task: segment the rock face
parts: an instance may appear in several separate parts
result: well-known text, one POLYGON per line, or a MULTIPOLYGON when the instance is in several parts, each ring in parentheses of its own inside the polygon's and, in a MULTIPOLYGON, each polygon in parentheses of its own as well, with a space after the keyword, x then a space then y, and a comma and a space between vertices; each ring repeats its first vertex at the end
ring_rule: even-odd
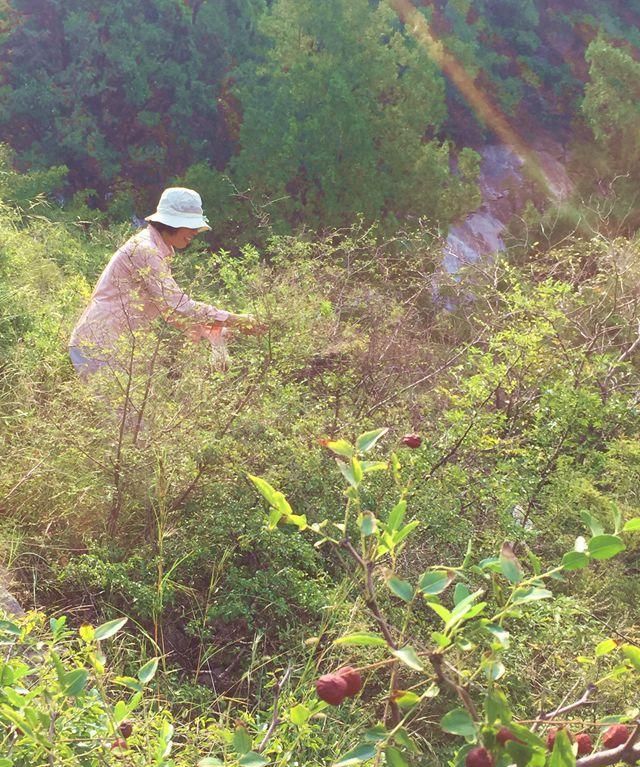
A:
MULTIPOLYGON (((534 197, 534 191, 524 171, 524 160, 511 148, 505 145, 488 145, 479 150, 482 159, 479 182, 483 202, 481 206, 464 220, 450 228, 443 254, 443 268, 452 275, 465 265, 473 263, 483 256, 498 252, 504 249, 503 233, 510 219, 521 210, 527 200, 534 197)), ((529 162, 537 176, 543 178, 549 200, 557 202, 567 198, 572 191, 572 183, 561 160, 564 151, 561 146, 550 141, 545 141, 531 150, 529 162)))
POLYGON ((10 592, 7 587, 6 580, 2 572, 0 572, 0 613, 3 612, 9 615, 18 616, 24 615, 24 611, 21 606, 15 598, 10 592))

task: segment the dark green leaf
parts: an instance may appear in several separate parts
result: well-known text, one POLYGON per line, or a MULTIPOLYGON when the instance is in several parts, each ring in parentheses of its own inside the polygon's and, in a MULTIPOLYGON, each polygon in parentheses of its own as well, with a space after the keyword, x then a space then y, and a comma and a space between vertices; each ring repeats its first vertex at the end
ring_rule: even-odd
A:
POLYGON ((250 752, 252 744, 252 740, 246 728, 242 726, 236 728, 233 736, 232 743, 233 747, 237 754, 242 755, 250 752))
POLYGON ((636 670, 640 671, 640 648, 636 646, 628 644, 624 644, 626 645, 622 645, 621 650, 624 656, 629 660, 636 670))
POLYGON ((563 566, 567 571, 582 569, 588 565, 590 560, 589 554, 576 551, 571 551, 564 554, 562 561, 563 566))
POLYGON ((63 694, 73 697, 77 697, 84 689, 88 680, 88 672, 84 669, 75 669, 65 674, 62 688, 63 694))
POLYGON ((589 540, 588 547, 589 553, 594 559, 601 560, 609 559, 626 549, 625 545, 620 537, 612 535, 598 535, 589 540))
POLYGON ((502 546, 499 559, 500 563, 501 572, 511 583, 516 584, 522 580, 523 576, 523 569, 513 550, 512 544, 505 541, 502 546))
POLYGON ((265 767, 269 762, 269 760, 259 754, 252 751, 250 751, 240 758, 238 764, 242 767, 265 767))
POLYGON ((159 659, 157 658, 152 658, 140 668, 137 675, 140 682, 144 685, 148 684, 153 678, 157 672, 159 659))
POLYGON ((410 583, 395 576, 392 576, 387 579, 387 585, 391 592, 407 603, 412 602, 414 595, 414 590, 410 583))
POLYGON ((408 645, 398 650, 391 650, 391 654, 398 658, 403 663, 414 670, 423 671, 424 666, 417 655, 415 651, 411 646, 408 645))
POLYGON ((594 517, 588 512, 584 510, 580 512, 581 519, 586 523, 590 530, 593 536, 598 536, 604 533, 604 529, 602 525, 599 520, 594 517))
POLYGON ((400 750, 392 746, 388 746, 385 750, 385 756, 386 764, 390 767, 409 767, 409 762, 404 757, 400 750))
POLYGON ((569 737, 565 729, 559 729, 556 736, 552 753, 549 762, 549 767, 575 767, 576 759, 569 737))
POLYGON ((513 596, 513 604, 522 604, 545 599, 552 598, 553 596, 552 592, 546 589, 533 587, 517 589, 513 596))
POLYGON ((354 748, 342 757, 339 761, 334 764, 334 767, 349 767, 369 760, 375 757, 376 753, 376 746, 368 743, 363 743, 354 748))
POLYGON ((367 432, 359 436, 356 441, 356 450, 362 453, 368 452, 372 448, 373 448, 380 438, 386 434, 389 428, 385 427, 379 429, 367 432))
POLYGON ((128 620, 128 618, 115 619, 102 624, 95 629, 94 636, 95 640, 103 640, 109 638, 114 635, 124 627, 128 620))
POLYGON ((407 502, 401 499, 391 511, 386 526, 387 531, 392 532, 399 528, 402 523, 407 507, 407 502))
POLYGON ((440 722, 441 728, 446 732, 468 738, 473 738, 476 734, 476 727, 472 718, 467 710, 463 708, 456 708, 445 715, 440 722))
POLYGON ((436 595, 442 593, 451 584, 455 577, 455 573, 452 571, 439 570, 437 571, 425 572, 420 578, 418 585, 418 590, 426 595, 436 595))

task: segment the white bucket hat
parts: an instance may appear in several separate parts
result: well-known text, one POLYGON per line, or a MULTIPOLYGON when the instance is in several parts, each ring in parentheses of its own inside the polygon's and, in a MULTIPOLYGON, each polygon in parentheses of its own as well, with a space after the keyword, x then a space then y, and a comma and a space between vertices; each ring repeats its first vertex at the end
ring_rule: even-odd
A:
POLYGON ((176 228, 185 227, 203 232, 211 229, 203 212, 201 197, 196 191, 187 188, 177 187, 172 187, 164 190, 160 198, 156 211, 144 220, 149 221, 157 221, 176 228))

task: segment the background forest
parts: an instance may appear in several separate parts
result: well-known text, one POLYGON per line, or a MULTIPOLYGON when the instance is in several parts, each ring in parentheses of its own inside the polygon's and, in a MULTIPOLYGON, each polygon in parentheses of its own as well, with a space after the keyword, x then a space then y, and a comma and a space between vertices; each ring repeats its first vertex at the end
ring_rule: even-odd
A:
POLYGON ((640 181, 640 4, 635 0, 458 0, 410 3, 406 0, 117 0, 0 0, 0 561, 5 585, 28 613, 0 588, 6 612, 0 621, 0 767, 131 765, 143 766, 404 765, 595 767, 638 760, 640 453, 640 263, 638 186, 640 181), (66 354, 68 336, 108 258, 154 208, 161 189, 173 183, 198 189, 213 230, 174 260, 177 281, 194 297, 255 315, 270 326, 267 336, 232 340, 230 371, 217 372, 206 349, 164 326, 156 371, 144 381, 144 427, 131 431, 112 406, 79 382, 66 354), (503 193, 515 201, 500 253, 473 259, 453 274, 442 264, 449 229, 487 202, 480 176, 485 148, 508 141, 524 160, 522 185, 503 193), (549 194, 531 151, 551 144, 572 183, 562 201, 549 194), (315 680, 345 666, 357 668, 361 683, 334 706, 315 680), (563 727, 590 735, 598 755, 573 749, 563 727), (613 724, 629 728, 618 743, 605 734, 613 724), (549 724, 562 728, 550 750, 545 741, 549 724))

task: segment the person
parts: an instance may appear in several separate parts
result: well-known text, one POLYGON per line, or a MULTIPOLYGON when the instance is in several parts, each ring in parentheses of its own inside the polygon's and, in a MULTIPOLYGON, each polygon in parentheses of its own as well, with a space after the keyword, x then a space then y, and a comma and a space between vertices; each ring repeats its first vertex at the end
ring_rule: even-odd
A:
POLYGON ((206 339, 220 348, 228 328, 245 333, 260 333, 266 329, 249 314, 237 314, 192 299, 179 288, 171 273, 171 264, 175 251, 187 247, 196 235, 210 229, 202 208, 201 196, 194 190, 179 187, 164 189, 155 212, 147 217, 148 226, 137 233, 115 252, 100 277, 87 306, 74 328, 69 341, 69 353, 75 369, 84 380, 106 366, 123 370, 138 343, 137 338, 159 317, 183 330, 191 340, 206 339))

